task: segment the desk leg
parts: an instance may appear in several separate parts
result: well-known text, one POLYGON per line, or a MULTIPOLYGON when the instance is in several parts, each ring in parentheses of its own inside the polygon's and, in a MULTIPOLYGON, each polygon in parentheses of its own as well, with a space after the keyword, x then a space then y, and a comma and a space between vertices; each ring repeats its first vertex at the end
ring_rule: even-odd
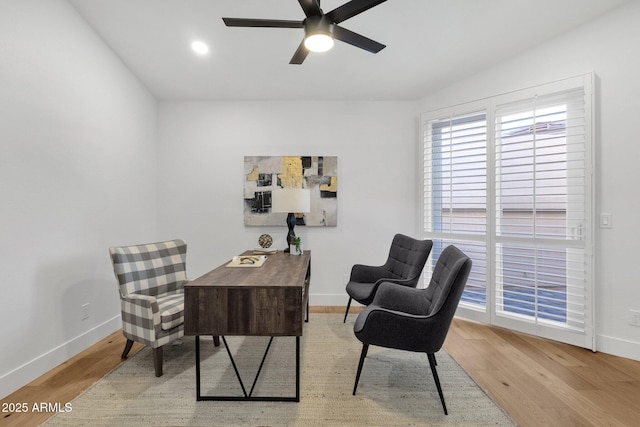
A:
POLYGON ((201 401, 201 384, 200 361, 200 345, 199 336, 195 336, 195 341, 196 365, 196 392, 197 396, 196 397, 197 401, 201 401))
POLYGON ((296 389, 295 402, 299 402, 300 400, 300 336, 296 336, 296 389))

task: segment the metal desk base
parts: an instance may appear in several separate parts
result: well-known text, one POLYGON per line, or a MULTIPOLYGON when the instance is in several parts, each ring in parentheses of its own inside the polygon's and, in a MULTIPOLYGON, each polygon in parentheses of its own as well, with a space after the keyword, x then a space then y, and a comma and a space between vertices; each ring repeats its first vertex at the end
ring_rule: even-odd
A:
POLYGON ((200 336, 195 336, 196 356, 196 383, 197 401, 277 401, 300 402, 300 337, 296 335, 296 389, 294 397, 280 396, 252 396, 254 389, 274 337, 271 337, 266 349, 249 393, 247 392, 232 355, 227 344, 226 337, 221 336, 228 354, 243 392, 243 396, 217 396, 201 395, 201 388, 200 357, 200 336))

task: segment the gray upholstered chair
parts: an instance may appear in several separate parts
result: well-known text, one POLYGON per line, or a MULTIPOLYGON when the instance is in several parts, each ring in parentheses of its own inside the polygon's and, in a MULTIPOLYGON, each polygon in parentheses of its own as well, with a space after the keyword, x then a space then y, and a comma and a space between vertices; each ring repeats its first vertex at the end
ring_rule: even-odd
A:
POLYGON ((353 299, 364 305, 369 305, 373 299, 378 288, 382 282, 389 282, 413 288, 417 286, 418 281, 431 250, 433 244, 432 240, 419 240, 397 233, 393 238, 387 261, 381 266, 372 266, 357 264, 352 267, 349 281, 346 287, 349 298, 343 322, 345 322, 353 299))
POLYGON ((363 344, 353 391, 355 395, 363 365, 369 345, 373 345, 402 350, 427 353, 431 369, 445 414, 448 414, 436 368, 435 353, 441 349, 458 305, 471 269, 472 260, 454 246, 448 246, 442 253, 436 264, 429 286, 424 289, 408 288, 385 283, 381 284, 372 303, 358 315, 354 325, 354 334, 363 344))
MULTIPOLYGON (((156 376, 162 376, 163 346, 184 336, 184 284, 187 280, 186 273, 186 243, 182 240, 171 240, 171 241, 120 247, 113 247, 109 249, 114 271, 119 287, 123 328, 123 333, 127 341, 121 358, 126 358, 134 341, 150 346, 153 350, 154 367, 156 376)), ((214 336, 214 343, 219 346, 219 338, 214 336)))

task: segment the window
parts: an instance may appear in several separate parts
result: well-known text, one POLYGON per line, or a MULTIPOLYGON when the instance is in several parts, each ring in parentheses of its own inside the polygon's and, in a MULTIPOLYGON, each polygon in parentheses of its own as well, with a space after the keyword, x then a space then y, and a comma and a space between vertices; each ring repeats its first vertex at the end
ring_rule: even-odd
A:
POLYGON ((438 233, 441 239, 435 239, 431 259, 435 261, 445 246, 455 243, 446 236, 459 236, 455 244, 466 253, 473 256, 474 267, 468 280, 466 289, 462 299, 469 303, 484 306, 486 299, 486 258, 485 254, 487 227, 487 131, 486 116, 484 112, 476 112, 470 114, 433 121, 425 130, 425 139, 430 141, 430 149, 424 151, 425 178, 424 187, 424 229, 438 233))
POLYGON ((425 237, 434 240, 433 261, 447 244, 455 244, 472 257, 474 265, 461 301, 461 313, 478 320, 587 347, 593 348, 592 311, 591 106, 591 76, 587 75, 496 97, 464 106, 424 115, 424 153, 423 212, 425 237))

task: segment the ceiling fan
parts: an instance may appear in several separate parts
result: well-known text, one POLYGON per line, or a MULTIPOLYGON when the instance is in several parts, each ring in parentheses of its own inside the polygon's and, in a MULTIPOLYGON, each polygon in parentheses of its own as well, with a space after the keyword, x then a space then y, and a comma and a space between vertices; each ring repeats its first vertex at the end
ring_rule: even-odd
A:
POLYGON ((310 51, 317 52, 327 51, 333 47, 334 39, 344 42, 376 54, 386 46, 368 38, 339 26, 338 24, 384 2, 385 0, 352 0, 325 14, 320 7, 320 0, 298 0, 306 16, 303 21, 262 19, 228 18, 222 18, 227 27, 260 27, 283 28, 304 28, 305 36, 291 59, 289 64, 302 64, 310 51))

